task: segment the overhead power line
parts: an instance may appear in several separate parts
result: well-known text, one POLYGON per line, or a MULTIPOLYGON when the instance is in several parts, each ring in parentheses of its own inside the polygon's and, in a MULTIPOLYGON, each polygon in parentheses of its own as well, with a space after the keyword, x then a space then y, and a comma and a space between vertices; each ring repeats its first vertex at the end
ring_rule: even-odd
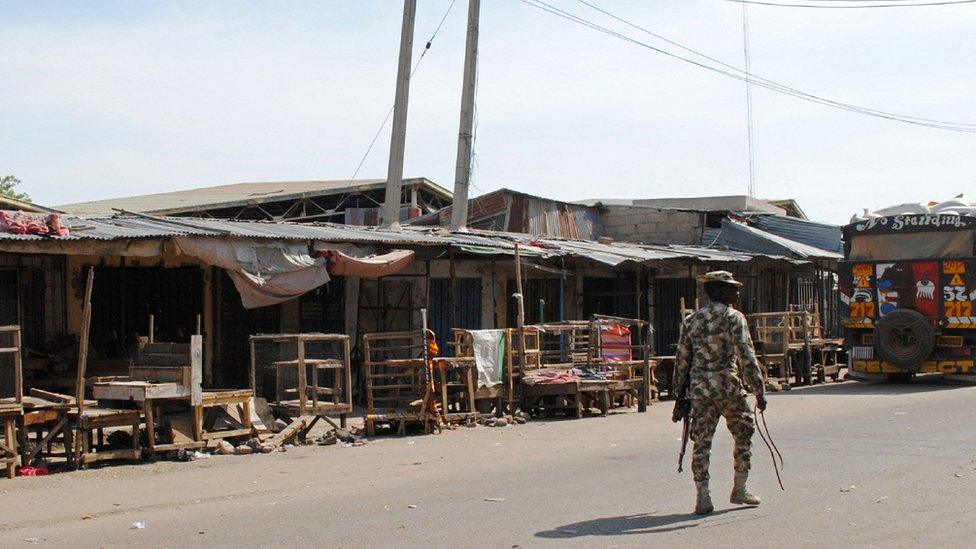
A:
POLYGON ((777 7, 822 9, 858 9, 881 8, 893 8, 939 6, 972 3, 976 2, 976 0, 939 0, 935 1, 929 0, 922 1, 916 0, 810 0, 806 3, 797 3, 777 2, 762 0, 723 0, 728 2, 777 7))
POLYGON ((743 49, 744 55, 744 66, 746 77, 746 95, 747 135, 749 178, 748 194, 753 197, 757 196, 756 180, 754 134, 753 106, 752 102, 751 79, 749 76, 751 68, 750 44, 749 33, 748 4, 742 4, 743 49))
POLYGON ((584 0, 577 0, 599 11, 614 19, 651 35, 721 66, 722 68, 660 48, 593 22, 540 0, 520 0, 521 2, 564 19, 663 55, 682 61, 718 74, 744 82, 748 79, 754 85, 810 102, 871 116, 917 125, 958 132, 976 133, 976 124, 931 119, 884 111, 829 99, 808 93, 744 71, 663 37, 594 5, 584 0))
MULTIPOLYGON (((743 75, 752 81, 761 80, 771 85, 781 86, 785 89, 800 94, 806 93, 800 90, 766 79, 710 56, 702 52, 683 45, 655 32, 613 14, 585 0, 576 0, 581 3, 615 20, 681 49, 743 75)), ((941 124, 952 124, 976 127, 976 124, 955 123, 946 121, 911 116, 872 109, 876 112, 892 116, 909 118, 920 121, 941 124)), ((670 55, 667 51, 662 53, 670 55)))

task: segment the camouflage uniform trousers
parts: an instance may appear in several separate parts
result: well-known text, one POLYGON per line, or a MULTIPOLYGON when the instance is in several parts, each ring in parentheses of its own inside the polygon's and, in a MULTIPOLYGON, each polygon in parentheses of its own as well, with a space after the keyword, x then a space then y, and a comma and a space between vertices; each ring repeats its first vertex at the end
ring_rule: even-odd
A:
POLYGON ((728 394, 710 396, 696 395, 691 404, 690 437, 694 444, 692 459, 692 470, 695 481, 707 481, 709 477, 709 466, 712 441, 720 417, 725 416, 727 426, 734 439, 733 458, 735 472, 749 472, 751 465, 751 441, 755 428, 754 420, 746 398, 745 394, 728 394))

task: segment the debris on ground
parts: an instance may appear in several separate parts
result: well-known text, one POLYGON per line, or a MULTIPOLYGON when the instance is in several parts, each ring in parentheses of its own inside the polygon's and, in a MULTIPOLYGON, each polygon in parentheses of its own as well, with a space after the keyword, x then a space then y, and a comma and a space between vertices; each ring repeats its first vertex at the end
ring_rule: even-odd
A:
POLYGON ((348 429, 343 429, 345 428, 334 431, 336 437, 339 441, 352 443, 356 441, 357 437, 351 433, 348 429))
POLYGON ((489 498, 484 498, 484 501, 489 502, 505 502, 505 498, 499 498, 487 497, 489 498))
POLYGON ((260 419, 262 424, 267 427, 267 429, 276 434, 280 429, 278 427, 278 420, 275 419, 272 411, 266 399, 265 398, 255 397, 253 401, 253 409, 255 413, 260 419))
POLYGON ((255 437, 248 440, 245 445, 251 449, 253 453, 270 453, 274 451, 274 448, 261 442, 259 438, 255 437))
POLYGON ((216 453, 223 455, 234 455, 235 451, 234 445, 225 440, 220 440, 217 444, 216 449, 216 453))
POLYGON ((329 431, 324 434, 315 441, 319 445, 324 446, 328 446, 337 444, 338 440, 335 431, 329 431))
POLYGON ((43 476, 48 474, 49 470, 45 467, 21 466, 18 471, 18 476, 43 476))
POLYGON ((132 528, 130 529, 145 529, 146 527, 146 522, 144 521, 137 521, 132 523, 132 528))

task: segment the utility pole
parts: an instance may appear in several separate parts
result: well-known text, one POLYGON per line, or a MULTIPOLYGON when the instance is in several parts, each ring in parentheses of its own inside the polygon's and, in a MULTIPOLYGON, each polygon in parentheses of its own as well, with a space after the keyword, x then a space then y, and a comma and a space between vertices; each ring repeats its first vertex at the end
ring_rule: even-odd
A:
POLYGON ((468 211, 467 206, 471 168, 474 110, 474 102, 476 87, 480 7, 480 0, 469 0, 469 4, 461 106, 456 165, 456 174, 452 207, 451 230, 463 230, 467 227, 468 211))
POLYGON ((409 94, 409 84, 411 67, 415 17, 416 13, 416 0, 404 0, 404 8, 397 76, 390 152, 384 204, 381 210, 381 228, 395 228, 399 226, 399 217, 401 202, 406 125, 409 94))

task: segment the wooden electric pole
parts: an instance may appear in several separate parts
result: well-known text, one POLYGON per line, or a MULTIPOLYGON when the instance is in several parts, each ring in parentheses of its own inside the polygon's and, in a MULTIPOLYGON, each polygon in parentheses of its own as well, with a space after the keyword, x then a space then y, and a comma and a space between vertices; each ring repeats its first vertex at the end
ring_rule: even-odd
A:
POLYGON ((416 9, 416 0, 404 0, 404 8, 396 86, 391 142, 385 198, 381 213, 381 226, 388 228, 398 227, 401 202, 406 125, 409 94, 409 88, 416 9))
POLYGON ((456 164, 456 174, 452 206, 451 229, 462 230, 466 228, 468 217, 468 209, 467 205, 471 170, 474 112, 474 102, 476 90, 480 7, 480 0, 469 0, 469 5, 466 44, 463 78, 460 120, 456 164))

